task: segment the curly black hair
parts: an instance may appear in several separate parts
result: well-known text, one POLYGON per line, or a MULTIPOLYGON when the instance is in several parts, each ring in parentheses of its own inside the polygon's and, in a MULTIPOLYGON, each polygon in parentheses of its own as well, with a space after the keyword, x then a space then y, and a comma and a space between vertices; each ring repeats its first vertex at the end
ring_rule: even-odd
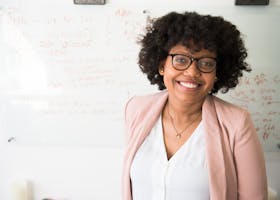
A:
POLYGON ((217 55, 217 68, 216 72, 217 80, 214 85, 211 94, 217 93, 221 89, 221 93, 226 93, 230 88, 234 88, 239 82, 238 78, 243 76, 242 71, 252 71, 245 59, 247 56, 247 51, 242 40, 240 31, 238 30, 236 26, 219 16, 201 15, 195 12, 185 12, 181 14, 176 12, 171 12, 164 16, 156 19, 150 20, 146 28, 146 34, 142 36, 138 42, 141 46, 138 63, 142 72, 146 74, 151 84, 157 84, 160 91, 161 90, 165 89, 163 78, 159 73, 160 63, 165 60, 171 48, 178 44, 181 44, 190 49, 197 51, 203 48, 216 53, 217 55))

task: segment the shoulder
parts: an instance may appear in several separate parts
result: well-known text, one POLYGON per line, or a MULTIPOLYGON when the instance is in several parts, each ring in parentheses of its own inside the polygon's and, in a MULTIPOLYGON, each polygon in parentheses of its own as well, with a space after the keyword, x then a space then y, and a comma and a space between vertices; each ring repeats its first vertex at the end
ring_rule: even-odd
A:
POLYGON ((254 125, 250 114, 249 111, 244 108, 241 107, 223 100, 217 97, 213 96, 213 100, 215 107, 217 115, 217 117, 221 124, 222 124, 229 128, 238 132, 237 134, 242 134, 243 131, 240 130, 253 130, 255 131, 254 125))
POLYGON ((167 94, 168 95, 166 91, 157 92, 157 93, 141 96, 135 96, 129 99, 125 107, 125 119, 126 121, 130 119, 136 118, 140 116, 146 115, 148 113, 153 112, 153 110, 157 110, 160 108, 167 98, 167 94))
POLYGON ((131 115, 138 115, 142 113, 145 113, 149 111, 158 108, 156 107, 161 107, 162 104, 167 98, 168 93, 166 91, 157 92, 157 93, 141 96, 135 96, 129 99, 126 105, 125 109, 126 117, 131 117, 131 115))
POLYGON ((232 149, 236 143, 243 144, 249 140, 256 137, 256 131, 251 117, 249 112, 245 109, 214 96, 212 96, 207 99, 207 103, 205 111, 207 119, 206 123, 208 126, 214 126, 210 123, 217 123, 223 133, 226 134, 230 141, 232 149))
POLYGON ((151 94, 139 96, 134 96, 128 100, 127 104, 127 107, 133 107, 137 106, 144 107, 152 105, 150 104, 160 99, 167 95, 167 93, 166 91, 162 91, 160 92, 159 92, 151 94))
POLYGON ((244 116, 249 115, 249 112, 245 109, 237 105, 231 103, 220 98, 215 96, 211 96, 210 99, 211 102, 215 108, 218 115, 228 116, 229 117, 244 116))
POLYGON ((253 128, 253 125, 251 117, 249 112, 245 109, 214 96, 208 96, 206 100, 204 107, 205 115, 209 121, 214 122, 216 121, 220 126, 224 127, 224 130, 228 130, 230 132, 238 132, 240 133, 241 128, 242 129, 253 128))

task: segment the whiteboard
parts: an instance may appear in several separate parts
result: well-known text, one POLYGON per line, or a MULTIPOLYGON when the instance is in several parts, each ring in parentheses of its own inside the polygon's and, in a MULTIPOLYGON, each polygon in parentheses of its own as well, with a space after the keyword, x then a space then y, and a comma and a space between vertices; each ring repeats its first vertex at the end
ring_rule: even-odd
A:
MULTIPOLYGON (((100 6, 78 6, 66 1, 53 1, 51 5, 48 1, 30 1, 22 3, 16 0, 9 0, 4 3, 0 9, 0 135, 0 144, 35 145, 82 145, 119 147, 123 146, 123 112, 125 103, 131 96, 151 93, 157 91, 156 86, 152 86, 140 71, 137 65, 137 56, 139 49, 136 41, 140 34, 144 32, 145 22, 150 18, 157 17, 170 11, 183 11, 181 5, 159 7, 155 5, 148 8, 143 5, 112 6, 108 5, 100 6)), ((280 107, 279 86, 280 82, 279 63, 280 30, 279 28, 280 14, 278 6, 252 7, 222 6, 213 8, 200 6, 187 8, 206 14, 220 15, 236 24, 244 34, 245 42, 249 52, 248 60, 254 71, 242 78, 240 86, 225 95, 219 94, 220 97, 248 109, 252 115, 260 139, 265 151, 278 151, 277 145, 280 141, 280 127, 279 123, 280 107)))

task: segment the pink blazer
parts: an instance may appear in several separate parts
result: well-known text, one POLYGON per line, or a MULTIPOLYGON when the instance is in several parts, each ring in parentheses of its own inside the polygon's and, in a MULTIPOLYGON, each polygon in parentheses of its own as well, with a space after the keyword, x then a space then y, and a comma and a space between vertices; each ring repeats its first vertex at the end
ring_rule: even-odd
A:
MULTIPOLYGON (((202 119, 204 124, 206 135, 206 158, 208 167, 210 194, 211 200, 267 200, 267 182, 264 158, 262 149, 249 114, 246 110, 226 102, 216 97, 209 95, 204 102, 202 110, 202 119)), ((126 147, 124 158, 122 181, 122 190, 123 200, 132 200, 131 192, 130 173, 130 167, 134 156, 137 150, 151 130, 160 115, 168 97, 166 90, 152 95, 132 98, 126 105, 125 114, 125 123, 127 136, 126 147)))

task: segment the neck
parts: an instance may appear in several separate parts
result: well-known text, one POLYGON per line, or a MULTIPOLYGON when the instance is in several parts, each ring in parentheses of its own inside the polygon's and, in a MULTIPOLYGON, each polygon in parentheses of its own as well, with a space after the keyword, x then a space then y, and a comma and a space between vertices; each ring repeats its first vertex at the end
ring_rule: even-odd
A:
POLYGON ((183 124, 189 121, 194 118, 195 118, 199 115, 201 115, 202 107, 203 102, 189 103, 182 103, 174 101, 171 100, 173 99, 168 99, 168 100, 164 109, 169 112, 169 113, 175 121, 179 124, 183 124))

